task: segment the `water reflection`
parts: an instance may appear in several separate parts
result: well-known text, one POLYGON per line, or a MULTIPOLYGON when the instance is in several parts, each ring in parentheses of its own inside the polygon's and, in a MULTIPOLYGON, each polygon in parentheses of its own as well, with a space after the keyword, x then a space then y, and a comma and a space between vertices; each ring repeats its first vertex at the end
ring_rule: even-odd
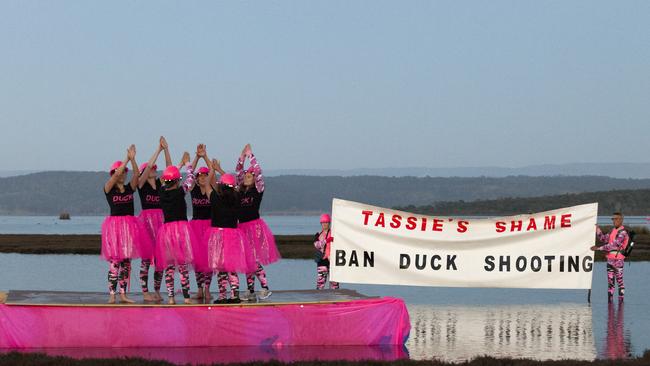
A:
POLYGON ((624 319, 624 303, 620 302, 617 306, 613 303, 608 303, 607 326, 606 336, 604 339, 604 344, 598 358, 619 359, 624 359, 632 357, 631 346, 631 336, 629 331, 626 331, 624 319))
POLYGON ((592 360, 597 356, 593 334, 591 308, 584 304, 558 304, 556 305, 509 305, 475 306, 408 306, 413 328, 407 345, 411 359, 435 359, 457 362, 483 355, 502 357, 545 359, 559 360, 569 358, 573 359, 592 360))

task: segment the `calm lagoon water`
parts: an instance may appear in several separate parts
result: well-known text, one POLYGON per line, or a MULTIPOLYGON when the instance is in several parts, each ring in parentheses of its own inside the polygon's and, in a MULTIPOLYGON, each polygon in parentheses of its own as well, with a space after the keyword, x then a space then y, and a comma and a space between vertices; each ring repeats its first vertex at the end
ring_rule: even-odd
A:
MULTIPOLYGON (((404 299, 409 309, 412 328, 405 352, 384 349, 344 347, 334 351, 353 360, 361 355, 377 359, 405 355, 413 359, 435 359, 460 361, 483 355, 553 359, 623 358, 642 354, 644 350, 650 349, 650 310, 650 263, 633 263, 625 267, 627 293, 624 305, 608 306, 606 296, 606 276, 604 263, 597 263, 594 268, 592 304, 587 303, 587 291, 580 290, 470 289, 364 285, 342 285, 372 296, 394 296, 404 299)), ((34 255, 0 254, 0 290, 103 291, 105 287, 107 265, 96 256, 80 255, 34 255)), ((315 286, 315 264, 309 260, 284 260, 267 268, 271 289, 309 289, 315 286)), ((244 358, 228 359, 234 361, 277 358, 290 361, 322 353, 294 348, 283 353, 276 350, 253 353, 243 350, 225 353, 248 355, 244 358)), ((185 362, 187 349, 174 350, 144 350, 148 358, 162 358, 172 361, 185 362)), ((223 350, 192 351, 195 357, 201 351, 201 362, 224 362, 223 350)), ((133 355, 133 350, 97 350, 97 356, 133 355)), ((133 267, 138 269, 139 263, 134 261, 133 267)))
MULTIPOLYGON (((48 216, 0 216, 0 234, 100 234, 102 221, 104 220, 104 216, 78 216, 74 217, 70 220, 59 220, 58 217, 48 216)), ((265 216, 264 219, 275 234, 285 235, 308 234, 314 234, 320 229, 319 216, 265 216)))
MULTIPOLYGON (((100 234, 101 224, 105 217, 101 216, 78 216, 74 217, 70 220, 59 220, 58 217, 48 216, 0 216, 0 234, 100 234)), ((276 234, 285 235, 312 234, 318 231, 320 227, 318 216, 263 216, 271 229, 276 234)), ((625 217, 626 224, 636 226, 648 225, 650 223, 646 217, 636 216, 625 217)), ((598 218, 598 223, 602 225, 611 224, 610 217, 603 216, 598 218)))
MULTIPOLYGON (((650 310, 650 262, 626 264, 625 273, 627 292, 625 305, 607 306, 605 264, 595 264, 592 303, 587 303, 587 292, 566 290, 476 289, 362 285, 343 285, 371 296, 392 296, 404 299, 409 309, 412 328, 406 348, 364 347, 338 347, 324 352, 322 348, 248 349, 228 350, 224 349, 106 350, 83 350, 83 355, 102 357, 135 356, 181 363, 190 362, 239 362, 274 359, 293 361, 334 354, 346 359, 391 359, 403 357, 460 361, 483 355, 545 359, 564 359, 622 358, 639 355, 650 348, 650 310)), ((96 256, 76 255, 34 255, 0 254, 0 290, 103 291, 105 287, 107 265, 96 256)), ((56 217, 36 216, 9 217, 0 215, 0 234, 99 234, 103 217, 74 217, 70 220, 60 220, 56 217)), ((315 264, 309 260, 284 260, 267 268, 271 289, 309 289, 315 287, 315 264)), ((266 216, 265 220, 277 235, 312 234, 319 229, 318 216, 266 216)), ((626 217, 627 225, 648 225, 646 217, 626 217)), ((51 354, 78 355, 76 350, 47 350, 51 354)), ((610 224, 609 217, 598 217, 599 224, 610 224)), ((134 260, 133 268, 139 268, 139 262, 134 260)))

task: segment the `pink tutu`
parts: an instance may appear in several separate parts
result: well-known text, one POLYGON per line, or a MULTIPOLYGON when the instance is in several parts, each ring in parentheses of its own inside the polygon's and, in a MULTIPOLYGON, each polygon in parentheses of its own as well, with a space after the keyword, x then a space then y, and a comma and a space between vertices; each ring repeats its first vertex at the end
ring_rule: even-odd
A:
POLYGON ((157 244, 155 250, 155 261, 157 270, 162 270, 166 267, 172 265, 187 264, 191 264, 193 260, 192 248, 194 243, 198 242, 188 222, 186 221, 176 221, 168 223, 164 223, 157 235, 157 244))
POLYGON ((136 217, 132 216, 109 216, 102 222, 102 240, 101 257, 107 261, 129 259, 141 257, 140 250, 142 248, 154 247, 143 227, 139 223, 136 217))
POLYGON ((211 227, 205 234, 204 240, 208 250, 208 263, 210 268, 219 272, 226 272, 249 273, 254 272, 257 266, 252 255, 247 255, 245 241, 239 229, 211 227))
POLYGON ((140 252, 141 258, 146 259, 153 259, 154 255, 154 245, 157 241, 157 235, 158 231, 163 224, 164 219, 162 209, 143 209, 138 217, 141 226, 144 227, 145 231, 148 235, 152 244, 149 248, 141 248, 140 252))
POLYGON ((239 224, 238 227, 242 232, 242 234, 248 243, 248 249, 252 248, 254 250, 248 252, 254 255, 255 261, 263 265, 273 263, 281 259, 281 256, 276 246, 275 239, 273 234, 263 219, 259 218, 251 221, 239 224))
MULTIPOLYGON (((195 271, 200 272, 211 272, 212 270, 208 264, 208 255, 207 240, 199 240, 193 243, 193 259, 194 257, 193 266, 195 271)), ((205 234, 211 226, 211 220, 207 219, 200 220, 191 220, 189 223, 194 233, 196 238, 203 239, 205 234)))

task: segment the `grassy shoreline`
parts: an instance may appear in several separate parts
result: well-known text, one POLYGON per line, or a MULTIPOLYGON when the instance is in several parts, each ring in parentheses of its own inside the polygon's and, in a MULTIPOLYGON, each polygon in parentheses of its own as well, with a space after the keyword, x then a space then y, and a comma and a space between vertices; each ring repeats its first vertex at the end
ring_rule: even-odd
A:
MULTIPOLYGON (((80 235, 72 234, 60 235, 38 234, 0 234, 0 253, 37 254, 76 254, 99 255, 101 246, 101 235, 80 235)), ((275 235, 276 243, 283 258, 292 259, 313 259, 314 254, 313 243, 313 235, 275 235)), ((629 261, 650 261, 650 234, 647 229, 643 232, 639 231, 636 240, 636 246, 629 261)), ((602 252, 596 252, 596 261, 604 261, 605 257, 602 252)))
MULTIPOLYGON (((99 255, 101 247, 101 235, 75 234, 66 234, 60 235, 52 234, 0 234, 0 253, 37 254, 78 254, 99 255)), ((312 259, 314 255, 313 240, 313 235, 275 235, 276 242, 283 258, 300 259, 312 259)))
MULTIPOLYGON (((494 366, 498 365, 519 366, 542 366, 546 365, 561 366, 572 366, 595 365, 599 366, 612 365, 640 366, 650 364, 650 351, 645 351, 644 356, 627 359, 611 360, 596 360, 590 361, 576 360, 542 361, 527 359, 498 358, 483 356, 464 362, 456 363, 433 360, 412 360, 378 361, 369 360, 353 361, 298 361, 294 362, 270 361, 264 361, 228 364, 243 366, 271 365, 276 366, 291 365, 296 366, 300 365, 309 366, 355 366, 360 365, 383 366, 391 365, 416 366, 494 366)), ((40 353, 29 353, 12 352, 0 355, 0 366, 9 365, 54 365, 77 366, 106 366, 110 365, 127 366, 137 365, 156 366, 170 366, 175 364, 166 361, 150 360, 139 358, 87 359, 76 359, 60 356, 50 356, 40 353)))

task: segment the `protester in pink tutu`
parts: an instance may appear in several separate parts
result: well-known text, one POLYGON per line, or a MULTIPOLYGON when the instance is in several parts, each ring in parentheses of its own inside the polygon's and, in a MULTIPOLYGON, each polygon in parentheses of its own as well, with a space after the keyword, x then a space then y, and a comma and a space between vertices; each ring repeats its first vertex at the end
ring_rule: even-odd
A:
POLYGON ((190 158, 189 153, 185 152, 181 162, 178 167, 172 165, 166 168, 162 176, 163 185, 160 191, 160 202, 164 217, 164 224, 159 230, 155 252, 156 270, 165 270, 165 281, 167 289, 169 304, 175 304, 174 291, 174 278, 175 268, 179 271, 183 296, 186 304, 191 303, 190 294, 189 266, 193 261, 193 246, 197 240, 187 220, 187 208, 184 195, 194 187, 194 176, 192 166, 189 162, 190 158), (184 166, 187 171, 187 178, 181 183, 180 169, 184 166))
POLYGON ((272 293, 269 289, 265 271, 263 266, 279 261, 281 257, 276 245, 274 236, 266 223, 260 216, 260 209, 265 187, 261 168, 249 144, 244 147, 237 163, 236 170, 237 183, 239 187, 239 195, 240 207, 238 221, 238 227, 241 231, 246 241, 248 253, 256 263, 256 271, 246 274, 248 294, 244 295, 246 300, 255 299, 255 276, 260 282, 262 289, 259 297, 266 300, 272 293), (248 169, 244 170, 245 159, 250 159, 250 165, 248 169))
MULTIPOLYGON (((210 302, 211 296, 209 288, 214 274, 208 263, 208 255, 207 242, 203 239, 206 232, 211 227, 211 208, 209 194, 212 190, 211 185, 211 179, 214 179, 214 172, 211 175, 212 165, 208 157, 205 145, 199 144, 197 147, 197 151, 192 165, 196 171, 197 183, 191 192, 193 216, 190 224, 198 241, 193 247, 194 260, 193 265, 198 288, 197 294, 192 298, 206 302, 210 302), (196 170, 200 158, 203 159, 207 166, 203 166, 196 170)), ((217 162, 217 170, 221 175, 225 173, 217 162)))
POLYGON ((154 245, 134 214, 134 193, 138 183, 138 167, 135 160, 136 152, 136 146, 132 145, 128 148, 126 158, 122 161, 117 161, 112 164, 109 170, 110 177, 104 186, 104 191, 110 210, 110 214, 102 224, 102 240, 101 257, 109 262, 108 280, 109 292, 109 303, 116 303, 116 292, 119 291, 120 297, 120 302, 133 303, 126 295, 130 270, 131 259, 140 257, 140 252, 149 253, 154 245), (133 174, 129 183, 125 185, 128 169, 126 164, 131 162, 133 174))
MULTIPOLYGON (((211 214, 211 226, 206 233, 205 238, 208 251, 208 260, 210 268, 218 273, 219 296, 215 303, 237 303, 241 301, 239 295, 239 279, 237 273, 250 273, 255 271, 256 265, 253 256, 246 254, 247 249, 244 237, 237 227, 239 204, 239 197, 236 187, 236 178, 230 174, 223 174, 215 188, 210 192, 211 214), (226 297, 226 283, 230 283, 231 295, 229 301, 226 297)), ((217 161, 213 159, 213 168, 217 169, 217 161)))
MULTIPOLYGON (((138 217, 141 224, 146 230, 152 243, 157 243, 157 234, 164 221, 163 213, 160 204, 160 197, 159 192, 162 186, 161 182, 157 175, 157 167, 156 162, 161 152, 165 153, 166 166, 171 166, 172 163, 165 138, 161 136, 159 142, 157 149, 148 162, 139 166, 140 174, 138 182, 138 192, 140 199, 142 210, 138 217)), ((150 252, 141 254, 142 259, 139 276, 144 299, 147 302, 163 300, 160 294, 163 272, 154 269, 154 294, 149 293, 148 281, 149 277, 149 270, 154 259, 153 246, 150 252)))

